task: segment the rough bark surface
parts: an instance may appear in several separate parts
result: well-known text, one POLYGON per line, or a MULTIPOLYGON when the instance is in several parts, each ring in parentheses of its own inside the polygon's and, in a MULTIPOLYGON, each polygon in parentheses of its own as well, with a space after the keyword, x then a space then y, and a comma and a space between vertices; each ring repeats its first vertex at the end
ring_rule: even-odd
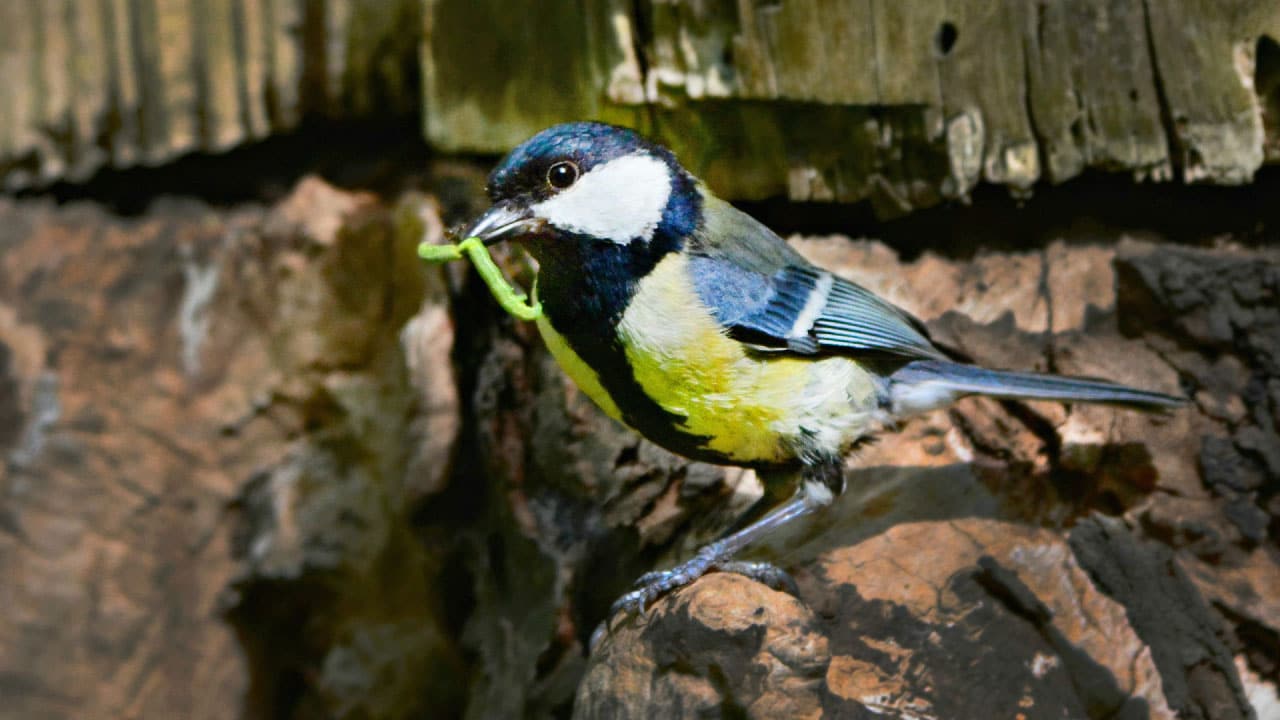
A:
MULTIPOLYGON (((1275 213, 1220 202, 1224 191, 1185 190, 1198 221, 1153 215, 1134 189, 1120 189, 1121 222, 1078 188, 1027 210, 976 208, 878 226, 886 242, 817 235, 792 238, 800 252, 917 313, 940 339, 984 364, 1102 376, 1194 397, 1189 408, 1156 417, 1097 407, 970 401, 911 422, 849 460, 849 491, 831 511, 756 551, 796 572, 799 599, 731 575, 714 574, 658 602, 644 619, 618 619, 594 655, 584 645, 611 602, 639 572, 684 556, 725 527, 762 492, 753 474, 681 461, 609 421, 560 373, 531 328, 504 315, 461 267, 424 271, 411 256, 414 242, 477 210, 481 168, 438 162, 422 193, 367 194, 304 178, 272 205, 164 199, 131 216, 95 201, 4 200, 0 208, 0 569, 1 716, 261 718, 710 717, 1274 717, 1280 661, 1280 438, 1280 261, 1274 249, 1250 244, 1268 233, 1275 213)), ((528 284, 528 265, 513 251, 502 258, 510 275, 528 284)))
POLYGON ((712 575, 658 602, 645 618, 620 618, 589 663, 574 717, 1085 717, 1273 717, 1280 709, 1276 696, 1280 569, 1276 563, 1279 476, 1266 458, 1280 449, 1271 355, 1277 350, 1277 259, 1273 251, 1175 248, 1125 240, 1117 249, 1055 242, 1040 253, 1008 253, 955 262, 930 253, 905 264, 884 246, 833 239, 800 241, 802 252, 882 292, 924 317, 939 337, 984 363, 1104 376, 1195 395, 1195 407, 1163 416, 1144 416, 1106 408, 974 402, 911 423, 861 454, 848 476, 851 489, 827 514, 760 553, 798 570, 799 600, 737 577, 712 575))
POLYGON ((307 178, 276 206, 220 209, 192 200, 161 200, 139 217, 121 217, 96 204, 0 200, 0 451, 0 607, 0 716, 33 720, 45 718, 405 717, 458 707, 463 663, 443 615, 438 544, 411 531, 406 515, 422 498, 439 490, 458 425, 457 398, 449 363, 450 331, 438 278, 429 286, 412 253, 425 221, 440 226, 432 204, 410 195, 394 208, 307 178))
MULTIPOLYGON (((796 572, 799 599, 730 575, 712 575, 658 602, 644 619, 620 619, 593 656, 584 644, 612 601, 640 571, 678 559, 725 527, 762 493, 754 474, 681 461, 612 423, 565 379, 528 325, 512 321, 461 267, 425 270, 413 259, 412 244, 477 210, 482 167, 440 161, 420 184, 433 194, 348 191, 308 177, 270 204, 163 199, 128 214, 98 200, 3 199, 0 209, 0 516, 0 716, 262 718, 567 717, 989 717, 1274 717, 1280 648, 1280 290, 1270 183, 1251 190, 1183 190, 1176 198, 1120 185, 1066 187, 1020 211, 986 195, 975 207, 871 226, 885 241, 811 235, 792 238, 800 252, 917 313, 941 340, 985 364, 1102 376, 1193 397, 1190 408, 1156 417, 1097 407, 969 401, 911 422, 849 460, 849 491, 831 511, 757 551, 796 572)), ((528 265, 514 251, 501 258, 511 276, 528 285, 528 265)))

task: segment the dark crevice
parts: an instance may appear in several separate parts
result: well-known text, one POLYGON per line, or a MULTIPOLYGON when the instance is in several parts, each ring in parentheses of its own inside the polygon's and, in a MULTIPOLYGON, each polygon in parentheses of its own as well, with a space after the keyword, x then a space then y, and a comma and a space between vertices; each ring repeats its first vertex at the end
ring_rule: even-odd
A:
POLYGON ((209 22, 209 4, 203 0, 195 0, 192 4, 188 32, 192 40, 189 70, 194 90, 193 109, 196 136, 201 146, 207 147, 211 146, 215 134, 212 119, 208 111, 213 97, 207 60, 209 56, 209 45, 207 33, 202 30, 209 22))
POLYGON ((7 451, 17 443, 25 426, 26 418, 20 395, 19 381, 11 372, 13 354, 8 344, 0 339, 0 453, 7 455, 7 451))
POLYGON ((1043 53, 1046 43, 1047 36, 1046 29, 1047 24, 1046 15, 1046 3, 1042 2, 1035 2, 1033 5, 1034 17, 1034 29, 1037 47, 1043 53))
POLYGON ((106 98, 106 106, 103 112, 97 119, 94 140, 95 146, 104 152, 107 156, 111 156, 114 138, 124 137, 124 127, 125 113, 120 80, 121 71, 119 59, 118 36, 119 31, 117 27, 119 22, 114 4, 104 2, 102 12, 104 50, 103 55, 106 98))
POLYGON ((1253 619, 1244 616, 1225 604, 1215 603, 1214 607, 1233 628, 1235 650, 1243 654, 1249 667, 1261 678, 1280 678, 1280 632, 1253 619))
MULTIPOLYGON (((274 82, 266 82, 263 87, 263 98, 269 127, 282 127, 284 123, 285 113, 282 100, 274 82)), ((260 7, 258 20, 261 24, 262 29, 260 35, 264 43, 270 38, 274 37, 277 31, 274 8, 269 4, 264 3, 260 7)), ((264 77, 269 78, 277 77, 277 66, 275 53, 264 53, 262 72, 264 77)))
MULTIPOLYGON (((66 133, 62 144, 66 157, 73 157, 80 154, 78 146, 83 135, 79 126, 79 118, 69 105, 63 112, 64 124, 66 133)), ((75 87, 71 79, 76 77, 77 54, 73 52, 68 52, 63 59, 63 71, 70 85, 75 87)), ((75 27, 78 16, 76 6, 68 2, 63 9, 62 20, 66 27, 75 27)))
POLYGON ((1062 631, 1054 625, 1052 612, 1014 572, 1004 567, 992 556, 982 556, 977 562, 979 569, 973 578, 990 596, 1012 613, 1029 623, 1058 657, 1079 701, 1091 720, 1105 720, 1113 718, 1132 720, 1149 717, 1150 711, 1146 700, 1139 697, 1130 697, 1121 689, 1113 673, 1066 637, 1062 631))
POLYGON ((339 187, 391 194, 418 184, 428 170, 429 151, 420 133, 416 116, 376 121, 308 121, 296 130, 239 146, 224 153, 193 153, 155 167, 140 166, 123 169, 104 168, 83 182, 62 182, 18 192, 17 197, 46 197, 58 202, 89 201, 101 203, 120 215, 135 216, 145 212, 154 200, 163 196, 181 196, 201 199, 217 207, 247 202, 273 202, 282 199, 303 176, 314 174, 339 187))
POLYGON ((943 21, 939 26, 935 34, 935 49, 939 57, 945 57, 951 53, 958 39, 958 31, 954 23, 947 21, 943 21))
MULTIPOLYGON (((1031 70, 1032 55, 1033 49, 1030 45, 1030 39, 1024 35, 1022 46, 1022 54, 1023 82, 1021 94, 1024 112, 1035 143, 1039 169, 1037 180, 1048 177, 1049 173, 1048 140, 1037 121, 1034 105, 1032 101, 1033 83, 1034 76, 1031 70)), ((1043 14, 1043 8, 1036 5, 1037 23, 1041 22, 1039 16, 1043 14)))
POLYGON ((652 45, 654 38, 651 23, 649 3, 644 0, 632 0, 631 6, 633 23, 632 48, 637 62, 640 79, 641 91, 647 101, 642 107, 651 133, 657 134, 660 112, 657 104, 647 97, 650 80, 651 64, 649 58, 649 49, 652 45))
POLYGON ((1044 452, 1048 460, 1050 468, 1057 468, 1060 462, 1062 446, 1061 438, 1051 421, 1038 413, 1025 402, 1001 399, 1000 403, 1004 409, 1042 442, 1044 452))
POLYGON ((164 85, 160 76, 159 50, 156 46, 157 26, 153 5, 142 3, 128 3, 127 22, 130 36, 136 39, 131 48, 129 73, 136 78, 137 96, 135 125, 139 142, 138 150, 143 159, 149 157, 152 149, 147 144, 148 139, 168 137, 168 126, 165 114, 162 110, 165 106, 164 85))
POLYGON ((1273 160, 1280 156, 1280 45, 1275 38, 1263 34, 1258 38, 1255 50, 1254 90, 1258 98, 1265 130, 1264 138, 1270 138, 1265 149, 1268 157, 1273 160))
POLYGON ((719 706, 720 716, 723 720, 746 720, 750 715, 746 707, 736 700, 734 691, 731 682, 723 668, 715 664, 708 666, 707 676, 709 681, 722 698, 719 706))
POLYGON ((634 30, 632 37, 632 48, 637 61, 643 86, 647 84, 650 71, 650 65, 648 57, 648 49, 652 42, 653 38, 648 16, 648 4, 643 0, 632 0, 632 14, 634 30))
POLYGON ((1251 717, 1251 712, 1229 648, 1223 642, 1219 622, 1167 546, 1138 538, 1121 520, 1094 516, 1077 525, 1068 536, 1068 544, 1076 560, 1098 589, 1124 607, 1133 631, 1149 647, 1169 706, 1181 717, 1210 720, 1251 717))
POLYGON ((303 0, 303 15, 300 30, 302 64, 299 94, 299 102, 304 117, 324 115, 330 101, 328 87, 329 45, 327 41, 327 0, 303 0))
POLYGON ((1161 121, 1167 138, 1169 160, 1178 176, 1186 177, 1186 166, 1190 159, 1184 154, 1186 150, 1183 146, 1177 124, 1170 105, 1156 51, 1154 32, 1151 20, 1150 0, 1142 0, 1143 28, 1154 87, 1159 105, 1161 121))
POLYGON ((890 220, 878 219, 869 203, 839 204, 789 201, 783 198, 736 204, 785 237, 792 234, 819 235, 833 234, 880 239, 900 253, 905 260, 914 260, 927 250, 952 259, 970 259, 982 252, 1027 252, 1043 249, 1060 240, 1094 243, 1100 238, 1125 235, 1199 247, 1213 247, 1226 235, 1243 245, 1259 247, 1274 243, 1280 236, 1280 204, 1273 201, 1280 192, 1280 167, 1263 167, 1250 185, 1234 187, 1172 183, 1135 184, 1131 175, 1090 171, 1062 185, 1037 186, 1035 196, 1023 201, 1012 197, 1006 188, 985 183, 972 190, 970 203, 947 203, 890 220))

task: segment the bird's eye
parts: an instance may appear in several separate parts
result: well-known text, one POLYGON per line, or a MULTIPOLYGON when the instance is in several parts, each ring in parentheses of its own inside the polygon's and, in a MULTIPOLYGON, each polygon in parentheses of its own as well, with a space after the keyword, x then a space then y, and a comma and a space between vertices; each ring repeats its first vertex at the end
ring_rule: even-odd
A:
POLYGON ((562 161, 554 164, 548 169, 547 176, 547 180, 548 184, 557 189, 564 189, 572 185, 579 178, 579 169, 576 164, 568 161, 562 161))

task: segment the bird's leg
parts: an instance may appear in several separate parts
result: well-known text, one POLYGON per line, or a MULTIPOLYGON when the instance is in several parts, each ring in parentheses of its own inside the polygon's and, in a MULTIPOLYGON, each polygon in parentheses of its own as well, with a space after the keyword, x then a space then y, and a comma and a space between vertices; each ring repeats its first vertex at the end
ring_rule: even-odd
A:
POLYGON ((713 569, 740 573, 779 589, 794 589, 794 583, 785 572, 767 563, 730 561, 735 554, 768 533, 830 504, 836 495, 843 491, 844 482, 839 459, 830 459, 805 466, 798 487, 791 497, 755 522, 699 549, 692 558, 670 569, 649 572, 637 579, 634 590, 620 597, 611 607, 611 617, 621 611, 641 613, 651 601, 670 591, 686 585, 713 569))

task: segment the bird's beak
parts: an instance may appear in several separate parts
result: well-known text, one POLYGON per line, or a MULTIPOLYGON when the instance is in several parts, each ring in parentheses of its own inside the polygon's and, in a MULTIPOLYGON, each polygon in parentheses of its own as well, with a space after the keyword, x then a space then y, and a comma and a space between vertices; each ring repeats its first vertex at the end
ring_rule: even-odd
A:
POLYGON ((513 236, 523 235, 535 232, 543 226, 544 221, 533 216, 528 208, 520 207, 508 201, 493 206, 467 228, 462 235, 463 238, 475 237, 480 239, 484 245, 489 246, 513 236))

